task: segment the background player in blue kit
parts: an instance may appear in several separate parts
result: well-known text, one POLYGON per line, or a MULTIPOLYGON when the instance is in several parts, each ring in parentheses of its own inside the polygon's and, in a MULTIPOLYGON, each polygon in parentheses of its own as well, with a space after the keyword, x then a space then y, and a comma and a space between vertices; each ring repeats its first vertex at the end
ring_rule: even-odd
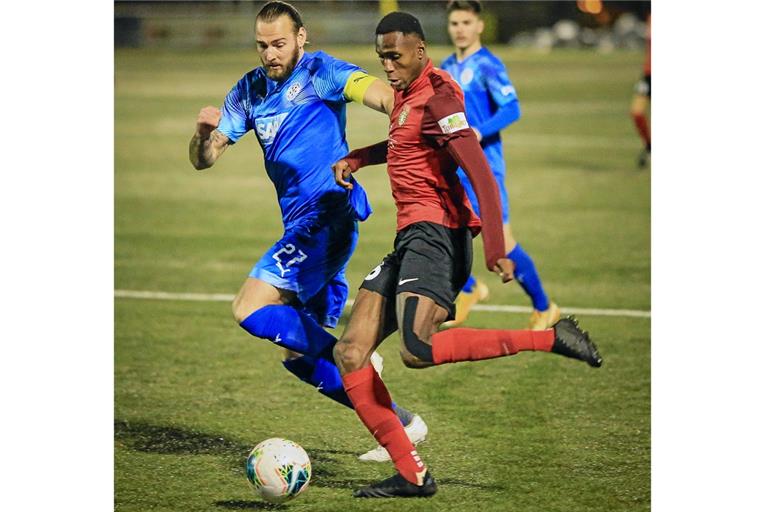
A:
MULTIPOLYGON (((221 110, 211 106, 203 108, 198 115, 196 131, 190 143, 190 162, 199 170, 212 166, 225 150, 252 129, 263 149, 266 170, 276 189, 285 228, 285 234, 254 266, 233 303, 233 314, 240 325, 253 336, 270 340, 288 351, 283 366, 302 380, 316 386, 321 393, 351 408, 332 354, 336 339, 322 327, 336 327, 349 293, 344 270, 356 246, 358 235, 357 223, 372 213, 365 192, 357 182, 350 192, 335 183, 331 165, 349 152, 345 136, 345 109, 347 101, 357 101, 383 113, 391 111, 393 99, 392 89, 380 80, 368 75, 358 67, 320 52, 304 52, 307 35, 299 13, 292 5, 282 2, 268 2, 256 16, 255 35, 262 65, 244 75, 227 95, 221 110)), ((422 419, 393 403, 393 407, 413 442, 423 441, 428 430, 422 419)), ((385 449, 378 447, 360 457, 365 460, 390 460, 385 449)))
MULTIPOLYGON (((515 89, 508 77, 504 64, 481 43, 480 36, 484 27, 480 14, 483 9, 479 1, 451 1, 448 5, 448 31, 456 52, 443 61, 440 67, 449 72, 463 89, 467 119, 479 140, 498 185, 501 196, 506 256, 514 263, 514 277, 531 299, 534 309, 528 324, 529 329, 539 330, 551 327, 560 317, 559 307, 549 299, 543 288, 534 261, 513 238, 509 222, 508 196, 505 185, 505 167, 500 131, 520 118, 520 107, 515 89)), ((473 305, 488 296, 488 287, 471 276, 457 298, 455 321, 447 322, 445 326, 455 326, 465 321, 473 305)), ((475 211, 479 212, 478 202, 469 180, 463 170, 459 169, 459 176, 475 211)))

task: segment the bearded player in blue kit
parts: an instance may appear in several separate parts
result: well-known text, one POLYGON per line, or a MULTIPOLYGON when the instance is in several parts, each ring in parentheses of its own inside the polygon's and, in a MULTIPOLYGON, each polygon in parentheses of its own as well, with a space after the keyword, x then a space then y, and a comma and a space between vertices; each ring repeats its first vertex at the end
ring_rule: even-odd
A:
MULTIPOLYGON (((288 3, 273 1, 264 5, 256 17, 255 38, 262 65, 246 74, 227 95, 221 110, 213 106, 204 107, 198 115, 196 131, 189 145, 189 159, 197 170, 210 168, 226 149, 252 129, 263 151, 267 173, 276 188, 285 230, 283 237, 269 249, 255 265, 233 302, 233 314, 240 326, 254 336, 269 340, 286 349, 285 368, 329 398, 352 409, 331 353, 337 339, 322 327, 336 327, 349 293, 344 271, 357 243, 358 233, 357 222, 365 220, 372 212, 365 193, 357 182, 350 192, 336 184, 330 167, 349 152, 344 132, 347 101, 356 101, 383 113, 391 112, 394 92, 388 85, 354 65, 338 60, 323 52, 304 52, 307 34, 298 11, 288 3)), ((428 427, 419 416, 399 407, 393 401, 392 406, 413 443, 424 441, 428 427)), ((380 446, 361 456, 361 460, 388 461, 389 454, 380 446)), ((372 356, 373 365, 380 367, 380 355, 372 356)))
MULTIPOLYGON (((555 324, 560 318, 560 308, 549 299, 543 288, 534 261, 513 237, 510 226, 508 198, 505 182, 505 166, 500 131, 520 118, 520 108, 516 92, 501 61, 482 45, 480 37, 484 27, 481 17, 482 7, 480 1, 452 1, 447 5, 449 34, 456 51, 441 63, 441 69, 448 71, 463 90, 467 119, 479 140, 497 183, 501 195, 505 249, 508 257, 514 264, 514 277, 530 298, 534 309, 528 324, 528 329, 543 330, 555 324)), ((488 294, 488 287, 471 275, 457 299, 455 319, 445 326, 455 326, 465 321, 475 303, 486 298, 488 294)), ((479 212, 478 200, 466 173, 460 168, 458 174, 475 212, 479 212)))

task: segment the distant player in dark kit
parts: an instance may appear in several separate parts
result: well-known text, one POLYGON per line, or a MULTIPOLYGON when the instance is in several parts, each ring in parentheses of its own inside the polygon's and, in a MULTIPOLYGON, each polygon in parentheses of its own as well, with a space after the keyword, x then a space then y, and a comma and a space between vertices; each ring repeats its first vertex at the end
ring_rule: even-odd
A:
MULTIPOLYGON (((482 4, 476 0, 456 1, 448 3, 448 31, 456 51, 443 61, 440 68, 450 73, 463 90, 468 123, 478 138, 501 194, 504 242, 506 255, 514 264, 514 277, 531 300, 533 310, 528 323, 528 329, 540 330, 551 327, 560 317, 560 309, 547 295, 542 284, 534 261, 518 242, 514 239, 509 221, 509 206, 505 180, 506 170, 500 131, 518 120, 521 114, 517 93, 508 76, 503 62, 482 45, 481 40, 484 25, 480 15, 482 11, 482 4)), ((474 304, 488 296, 488 287, 471 275, 456 300, 456 319, 446 324, 451 327, 464 322, 474 304)), ((477 197, 465 172, 460 168, 457 172, 476 213, 479 207, 477 197)))
MULTIPOLYGON (((285 233, 255 264, 233 302, 233 313, 239 325, 253 336, 271 341, 285 349, 284 368, 334 401, 351 408, 332 354, 336 338, 322 327, 336 327, 349 293, 344 271, 358 240, 358 221, 366 220, 371 211, 365 192, 357 182, 347 191, 336 184, 327 168, 349 151, 345 136, 346 102, 356 101, 383 113, 391 111, 393 92, 391 87, 352 64, 334 58, 323 52, 305 52, 306 30, 298 11, 290 4, 277 1, 265 4, 256 16, 255 38, 262 65, 245 74, 230 91, 221 110, 212 106, 204 107, 198 115, 196 131, 190 142, 188 157, 196 169, 210 168, 229 146, 253 130, 264 153, 266 171, 277 192, 285 233)), ((413 442, 423 441, 427 434, 427 427, 422 418, 392 403, 413 442)), ((389 461, 385 450, 377 447, 360 457, 366 460, 389 461)), ((371 355, 380 362, 380 355, 371 355)))
POLYGON ((357 295, 348 324, 334 350, 335 360, 341 372, 345 390, 362 422, 391 456, 397 470, 397 475, 357 491, 355 497, 421 497, 434 495, 438 487, 391 408, 388 390, 368 360, 378 345, 391 334, 399 330, 401 356, 407 367, 420 368, 461 361, 474 361, 506 356, 529 350, 550 352, 585 361, 595 368, 603 363, 596 347, 572 318, 562 319, 552 328, 538 331, 454 328, 438 332, 439 326, 453 316, 453 302, 469 276, 472 260, 472 238, 481 231, 481 221, 474 213, 456 172, 459 165, 466 171, 479 201, 487 268, 507 282, 513 279, 513 264, 505 255, 499 192, 477 138, 467 122, 461 90, 447 72, 435 68, 427 55, 423 31, 416 17, 399 11, 385 16, 376 27, 376 51, 395 93, 388 141, 353 151, 333 166, 336 182, 351 191, 351 173, 366 165, 386 162, 397 210, 397 231, 393 251, 367 275, 357 295))

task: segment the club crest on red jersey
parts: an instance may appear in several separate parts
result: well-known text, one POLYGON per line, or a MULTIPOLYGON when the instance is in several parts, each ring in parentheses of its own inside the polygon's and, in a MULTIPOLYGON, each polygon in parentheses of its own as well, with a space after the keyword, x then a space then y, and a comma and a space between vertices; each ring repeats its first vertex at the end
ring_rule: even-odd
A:
POLYGON ((401 126, 406 122, 408 115, 410 111, 410 107, 407 103, 403 108, 401 112, 398 117, 398 125, 401 126))

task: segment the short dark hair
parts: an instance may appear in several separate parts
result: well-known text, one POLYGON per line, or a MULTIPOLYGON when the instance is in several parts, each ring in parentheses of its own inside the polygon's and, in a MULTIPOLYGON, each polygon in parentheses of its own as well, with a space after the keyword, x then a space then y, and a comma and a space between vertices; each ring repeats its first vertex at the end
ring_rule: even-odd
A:
POLYGON ((417 34, 422 40, 426 41, 423 29, 418 19, 413 15, 406 12, 397 11, 388 14, 382 18, 376 28, 375 34, 380 35, 392 32, 400 32, 405 35, 410 34, 417 34))
POLYGON ((256 17, 256 21, 272 22, 283 15, 288 15, 293 24, 295 33, 298 33, 299 28, 303 27, 304 25, 299 12, 294 6, 286 2, 280 1, 270 1, 261 8, 256 17))
POLYGON ((452 13, 453 11, 460 10, 471 11, 478 15, 482 12, 483 8, 481 2, 477 0, 451 0, 447 5, 446 9, 448 14, 452 13))

